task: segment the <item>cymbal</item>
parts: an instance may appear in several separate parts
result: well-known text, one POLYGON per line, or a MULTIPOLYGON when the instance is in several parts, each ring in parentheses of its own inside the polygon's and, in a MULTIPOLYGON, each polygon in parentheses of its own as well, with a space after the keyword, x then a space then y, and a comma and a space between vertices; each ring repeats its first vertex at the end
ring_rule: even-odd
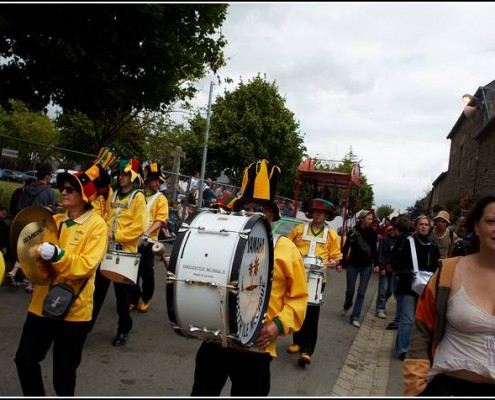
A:
POLYGON ((38 205, 32 205, 34 206, 29 206, 23 209, 16 215, 11 224, 10 235, 10 246, 14 259, 14 260, 18 260, 17 250, 17 246, 18 240, 20 233, 25 226, 30 223, 34 221, 42 222, 44 224, 51 223, 45 221, 53 221, 52 217, 54 213, 50 208, 44 206, 38 205))
POLYGON ((0 277, 4 278, 3 277, 5 274, 5 262, 4 257, 2 252, 0 252, 0 277))
POLYGON ((40 221, 29 222, 21 231, 17 242, 17 249, 18 259, 23 272, 32 283, 40 285, 48 285, 51 263, 41 258, 38 251, 39 246, 44 242, 50 242, 54 244, 58 244, 58 233, 55 221, 51 218, 40 221))

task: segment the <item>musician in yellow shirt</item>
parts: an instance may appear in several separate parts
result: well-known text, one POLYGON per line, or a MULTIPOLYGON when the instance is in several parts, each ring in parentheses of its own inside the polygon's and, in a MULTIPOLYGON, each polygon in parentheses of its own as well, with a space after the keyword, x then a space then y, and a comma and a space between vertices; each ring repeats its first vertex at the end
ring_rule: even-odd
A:
MULTIPOLYGON (((95 272, 106 251, 107 245, 107 232, 105 220, 92 209, 91 202, 95 198, 97 188, 109 184, 110 178, 103 169, 94 166, 86 171, 79 171, 73 174, 61 173, 57 176, 57 184, 62 197, 61 205, 67 211, 53 216, 59 233, 58 243, 43 242, 38 249, 40 257, 48 262, 50 285, 65 283, 80 292, 63 320, 51 320, 43 315, 43 303, 50 289, 49 285, 35 285, 15 360, 18 375, 24 396, 45 396, 41 364, 53 343, 53 384, 57 396, 75 396, 76 373, 82 357, 82 351, 87 335, 92 313, 95 272)), ((28 275, 29 265, 24 265, 23 269, 28 275)))
MULTIPOLYGON (((326 269, 337 269, 338 273, 342 271, 340 264, 342 257, 340 246, 340 239, 337 233, 325 223, 334 218, 335 206, 329 201, 317 197, 310 202, 309 212, 313 220, 297 226, 288 234, 288 238, 294 242, 301 253, 305 262, 307 274, 316 273, 315 277, 322 276, 321 287, 321 293, 315 293, 322 297, 327 278, 326 269), (308 271, 308 267, 317 269, 308 271)), ((310 364, 312 355, 316 346, 318 331, 318 325, 321 303, 321 299, 314 299, 309 298, 305 319, 301 329, 293 334, 293 343, 288 349, 289 353, 300 353, 298 364, 302 366, 310 364)))
POLYGON ((147 203, 146 220, 147 226, 142 239, 139 245, 138 250, 141 255, 139 266, 138 279, 137 284, 131 288, 130 311, 138 309, 139 312, 144 313, 148 311, 151 298, 153 297, 155 285, 154 274, 154 264, 155 256, 152 250, 153 241, 157 241, 160 229, 167 223, 168 217, 168 201, 162 192, 159 191, 159 187, 165 180, 161 173, 161 168, 159 163, 152 163, 144 167, 145 183, 146 187, 144 191, 147 203))
MULTIPOLYGON (((137 253, 139 241, 146 228, 146 202, 144 194, 140 189, 142 181, 139 171, 140 162, 134 159, 121 160, 118 170, 118 187, 113 194, 107 220, 107 230, 109 241, 108 250, 127 253, 137 253)), ((127 341, 129 332, 132 328, 133 322, 130 313, 130 293, 132 286, 126 283, 114 281, 114 290, 117 302, 118 323, 117 334, 112 342, 112 346, 123 346, 127 341)), ((96 322, 97 316, 105 298, 111 281, 101 273, 101 267, 96 277, 96 285, 94 299, 95 306, 93 312, 92 325, 96 322)))

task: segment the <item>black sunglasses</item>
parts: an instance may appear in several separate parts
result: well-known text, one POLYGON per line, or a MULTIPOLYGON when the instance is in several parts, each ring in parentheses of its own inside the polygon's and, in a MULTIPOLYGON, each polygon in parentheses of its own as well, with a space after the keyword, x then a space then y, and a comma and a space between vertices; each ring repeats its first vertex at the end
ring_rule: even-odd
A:
POLYGON ((250 211, 259 212, 263 212, 264 210, 263 206, 255 206, 253 207, 248 205, 244 205, 243 208, 244 211, 250 211))
POLYGON ((69 186, 66 186, 59 188, 60 193, 63 193, 64 190, 69 194, 73 193, 75 191, 79 193, 80 191, 77 189, 69 186))

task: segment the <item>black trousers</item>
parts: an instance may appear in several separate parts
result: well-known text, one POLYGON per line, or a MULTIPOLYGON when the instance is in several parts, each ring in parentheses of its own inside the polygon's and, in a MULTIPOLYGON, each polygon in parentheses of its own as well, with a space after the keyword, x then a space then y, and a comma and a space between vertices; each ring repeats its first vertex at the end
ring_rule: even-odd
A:
POLYGON ((45 396, 45 391, 42 376, 40 363, 44 359, 53 342, 53 383, 55 391, 58 396, 74 396, 76 383, 76 373, 81 361, 82 351, 88 332, 88 322, 53 321, 28 312, 18 348, 15 357, 17 372, 24 396, 45 396))
POLYGON ((191 396, 220 396, 222 390, 229 377, 232 383, 230 396, 268 396, 270 389, 270 382, 271 378, 270 365, 272 358, 268 353, 260 353, 236 350, 231 348, 223 348, 220 344, 203 342, 200 347, 196 355, 196 364, 194 376, 194 381, 191 396))
POLYGON ((300 349, 300 353, 305 353, 309 355, 313 354, 316 346, 318 330, 318 325, 320 310, 321 306, 311 305, 307 305, 306 315, 301 329, 293 334, 293 343, 299 345, 300 349))
POLYGON ((155 285, 154 270, 154 264, 155 256, 152 250, 152 244, 149 245, 140 245, 138 250, 141 255, 138 273, 137 284, 131 287, 131 292, 130 303, 137 305, 140 298, 147 303, 153 297, 155 285), (139 285, 141 279, 141 288, 139 285))
MULTIPOLYGON (((126 284, 117 282, 113 282, 114 290, 117 302, 116 303, 116 307, 119 318, 118 319, 118 328, 117 333, 127 334, 132 329, 133 321, 129 310, 131 289, 133 285, 126 284)), ((93 302, 93 306, 92 319, 89 326, 89 331, 93 328, 107 293, 109 286, 112 281, 101 274, 100 267, 98 267, 95 278, 95 288, 93 302)))
MULTIPOLYGON (((316 346, 318 335, 318 325, 321 305, 314 305, 308 304, 307 306, 305 318, 301 329, 293 334, 293 343, 299 345, 300 349, 300 353, 305 353, 309 355, 313 354, 316 346)), ((322 292, 323 293, 326 283, 322 283, 322 292)))
POLYGON ((432 379, 428 384, 425 390, 419 395, 423 397, 440 396, 469 397, 477 396, 484 397, 495 397, 495 384, 491 384, 475 383, 441 374, 439 374, 432 379))

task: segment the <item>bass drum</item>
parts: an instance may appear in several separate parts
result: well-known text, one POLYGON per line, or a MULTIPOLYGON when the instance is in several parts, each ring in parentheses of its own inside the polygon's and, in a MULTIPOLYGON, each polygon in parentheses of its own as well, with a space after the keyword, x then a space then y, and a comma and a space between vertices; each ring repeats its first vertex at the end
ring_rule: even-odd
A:
POLYGON ((225 347, 241 347, 252 350, 252 346, 262 327, 266 316, 273 275, 273 244, 270 223, 264 215, 260 214, 249 216, 227 213, 216 210, 200 210, 188 218, 180 228, 170 256, 166 290, 167 310, 171 326, 179 335, 220 343, 225 347))

